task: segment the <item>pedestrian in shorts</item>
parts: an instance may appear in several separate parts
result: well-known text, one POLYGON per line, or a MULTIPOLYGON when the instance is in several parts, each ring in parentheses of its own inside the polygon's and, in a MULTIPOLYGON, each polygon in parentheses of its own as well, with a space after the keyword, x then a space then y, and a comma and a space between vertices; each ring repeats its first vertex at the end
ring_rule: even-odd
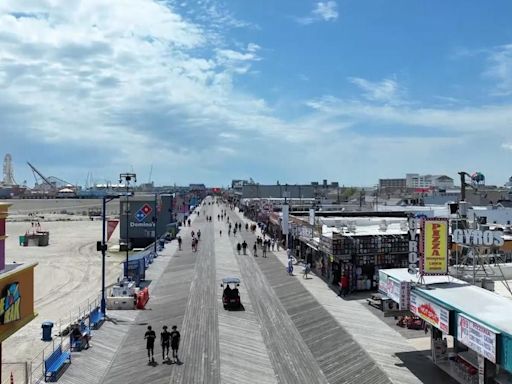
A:
POLYGON ((172 332, 170 333, 171 345, 172 352, 173 358, 175 363, 180 363, 179 357, 178 356, 178 352, 180 340, 180 334, 178 330, 176 325, 172 326, 172 332))
POLYGON ((154 357, 154 342, 156 338, 156 335, 151 326, 148 326, 145 334, 144 339, 146 339, 146 347, 148 355, 148 359, 149 363, 153 363, 155 362, 154 357))
POLYGON ((164 362, 169 360, 170 339, 170 337, 171 333, 167 331, 168 327, 164 325, 163 327, 163 331, 161 332, 161 336, 160 340, 162 349, 162 359, 164 362))

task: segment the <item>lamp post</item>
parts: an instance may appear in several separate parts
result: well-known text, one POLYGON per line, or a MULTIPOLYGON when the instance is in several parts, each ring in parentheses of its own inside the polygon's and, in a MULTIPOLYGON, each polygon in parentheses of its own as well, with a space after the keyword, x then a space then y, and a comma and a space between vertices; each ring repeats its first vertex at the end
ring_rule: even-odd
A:
POLYGON ((154 255, 156 258, 157 252, 157 193, 155 193, 154 198, 154 213, 153 217, 154 229, 154 255))
POLYGON ((129 250, 129 214, 130 212, 128 203, 129 201, 129 185, 132 178, 135 183, 137 182, 135 173, 121 173, 119 177, 119 183, 125 181, 126 191, 126 204, 125 208, 126 218, 126 229, 125 233, 126 237, 125 240, 126 254, 126 258, 125 277, 128 278, 128 272, 129 250))
POLYGON ((102 240, 99 248, 100 248, 102 255, 102 293, 100 305, 100 309, 103 315, 106 316, 106 295, 105 291, 106 267, 106 259, 105 261, 107 248, 106 231, 106 204, 111 201, 120 197, 118 196, 111 196, 107 195, 102 198, 102 240))

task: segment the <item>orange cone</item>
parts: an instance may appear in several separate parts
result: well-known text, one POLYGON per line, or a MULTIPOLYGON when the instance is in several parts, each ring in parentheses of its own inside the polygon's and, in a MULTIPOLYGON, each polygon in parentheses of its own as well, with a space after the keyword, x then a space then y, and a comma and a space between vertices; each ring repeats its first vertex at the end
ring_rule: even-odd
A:
POLYGON ((14 384, 14 379, 13 374, 11 371, 10 378, 10 384, 14 384))

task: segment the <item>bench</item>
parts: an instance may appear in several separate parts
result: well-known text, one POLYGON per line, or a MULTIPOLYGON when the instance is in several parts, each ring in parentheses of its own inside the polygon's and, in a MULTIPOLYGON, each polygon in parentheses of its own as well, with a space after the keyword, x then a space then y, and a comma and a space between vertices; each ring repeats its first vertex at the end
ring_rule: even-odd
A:
POLYGON ((104 320, 104 316, 102 312, 100 311, 98 307, 91 311, 89 315, 90 327, 95 330, 99 328, 103 322, 104 320))
POLYGON ((81 351, 87 344, 88 346, 88 340, 90 340, 91 336, 91 332, 89 327, 84 324, 86 323, 82 322, 81 322, 79 328, 80 326, 80 336, 74 337, 73 332, 72 330, 70 333, 70 350, 73 351, 81 351))
POLYGON ((67 362, 71 363, 71 354, 68 352, 63 352, 60 344, 48 358, 44 360, 45 382, 49 381, 53 382, 57 380, 58 374, 67 362))

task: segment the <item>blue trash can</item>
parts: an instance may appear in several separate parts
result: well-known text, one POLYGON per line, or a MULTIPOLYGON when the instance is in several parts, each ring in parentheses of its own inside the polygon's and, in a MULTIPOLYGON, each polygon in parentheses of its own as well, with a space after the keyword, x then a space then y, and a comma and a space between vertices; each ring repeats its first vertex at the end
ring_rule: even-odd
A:
POLYGON ((49 321, 46 321, 42 323, 42 341, 51 341, 52 339, 52 334, 53 322, 49 321))

